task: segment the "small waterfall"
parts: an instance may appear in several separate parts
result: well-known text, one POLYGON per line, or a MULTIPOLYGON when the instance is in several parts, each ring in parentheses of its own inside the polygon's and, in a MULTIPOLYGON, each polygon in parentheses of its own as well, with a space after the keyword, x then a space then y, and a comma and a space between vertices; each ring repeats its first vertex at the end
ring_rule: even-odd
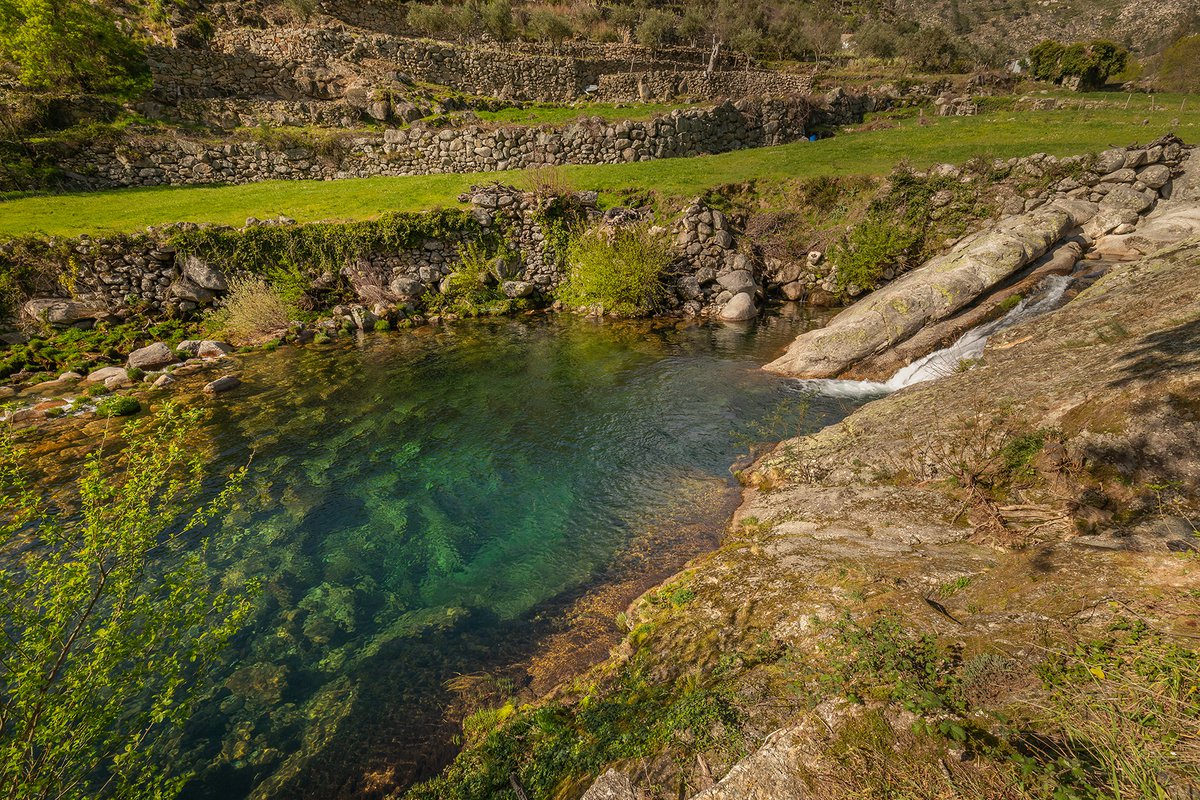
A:
POLYGON ((949 346, 918 359, 897 372, 887 382, 860 381, 832 379, 802 379, 794 382, 798 391, 832 397, 859 399, 878 397, 906 387, 955 373, 963 363, 977 359, 981 356, 990 337, 1000 331, 1053 310, 1061 304, 1063 296, 1073 280, 1070 276, 1053 275, 1040 282, 1038 292, 1024 299, 1004 316, 971 329, 949 346))

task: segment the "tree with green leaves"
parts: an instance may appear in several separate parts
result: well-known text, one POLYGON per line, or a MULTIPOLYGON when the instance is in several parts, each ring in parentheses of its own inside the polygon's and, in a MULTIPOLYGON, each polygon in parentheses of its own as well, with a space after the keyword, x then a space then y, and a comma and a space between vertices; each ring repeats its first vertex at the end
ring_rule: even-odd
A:
POLYGON ((17 65, 21 82, 35 89, 54 88, 126 95, 133 95, 148 87, 148 72, 143 48, 123 26, 116 14, 104 4, 82 0, 0 0, 0 59, 17 65))
POLYGON ((251 614, 256 586, 215 587, 206 565, 207 540, 201 533, 209 521, 229 508, 246 470, 237 471, 213 500, 195 507, 205 472, 202 457, 188 440, 198 424, 199 413, 167 407, 155 417, 128 425, 118 454, 104 447, 87 458, 69 507, 57 493, 34 484, 9 430, 0 430, 0 743, 0 797, 16 800, 115 798, 162 800, 176 795, 188 777, 168 769, 172 748, 220 653, 251 614))

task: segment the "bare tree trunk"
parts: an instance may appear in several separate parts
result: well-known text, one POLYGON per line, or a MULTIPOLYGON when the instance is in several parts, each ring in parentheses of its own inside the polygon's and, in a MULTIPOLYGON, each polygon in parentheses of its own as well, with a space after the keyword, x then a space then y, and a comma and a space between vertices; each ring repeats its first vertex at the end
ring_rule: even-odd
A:
POLYGON ((710 76, 714 72, 720 51, 721 42, 714 34, 713 41, 713 46, 711 52, 706 75, 710 76))

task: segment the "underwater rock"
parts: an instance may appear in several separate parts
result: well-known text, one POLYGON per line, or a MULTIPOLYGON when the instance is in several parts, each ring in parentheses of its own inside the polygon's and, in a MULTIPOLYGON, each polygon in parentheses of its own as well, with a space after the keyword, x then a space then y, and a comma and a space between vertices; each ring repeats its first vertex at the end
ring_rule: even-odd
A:
POLYGON ((203 389, 204 392, 210 394, 216 394, 225 392, 240 386, 242 382, 238 376, 234 375, 226 375, 207 384, 203 389))

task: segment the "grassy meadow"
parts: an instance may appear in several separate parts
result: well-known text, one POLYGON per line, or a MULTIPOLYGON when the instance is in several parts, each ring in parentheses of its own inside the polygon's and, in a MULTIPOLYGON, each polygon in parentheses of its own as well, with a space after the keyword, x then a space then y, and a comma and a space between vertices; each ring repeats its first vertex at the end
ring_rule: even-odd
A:
MULTIPOLYGON (((623 190, 647 190, 663 198, 690 197, 721 185, 751 181, 768 182, 824 175, 886 174, 902 159, 919 169, 937 163, 958 163, 975 156, 1002 158, 1045 152, 1061 156, 1150 141, 1172 130, 1190 143, 1200 142, 1200 96, 1157 96, 1153 107, 1145 94, 1129 98, 1129 107, 1035 111, 1001 109, 974 117, 942 118, 908 116, 886 120, 897 127, 843 132, 829 139, 701 157, 611 165, 570 166, 564 169, 576 188, 599 190, 605 202, 616 202, 623 190)), ((475 174, 367 178, 336 181, 277 181, 235 186, 157 187, 68 194, 9 197, 0 203, 0 238, 36 234, 64 236, 124 232, 176 221, 241 225, 249 217, 268 218, 284 214, 299 221, 368 219, 387 211, 416 211, 456 205, 458 195, 474 184, 498 180, 520 184, 524 177, 519 171, 475 174)))

